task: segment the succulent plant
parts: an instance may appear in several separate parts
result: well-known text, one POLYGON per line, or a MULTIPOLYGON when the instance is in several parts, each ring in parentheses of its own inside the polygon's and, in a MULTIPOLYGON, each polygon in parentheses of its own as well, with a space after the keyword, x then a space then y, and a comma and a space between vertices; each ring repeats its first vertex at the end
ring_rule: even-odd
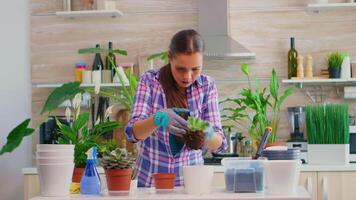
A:
POLYGON ((122 148, 117 148, 111 152, 109 151, 103 153, 103 157, 101 159, 101 165, 106 169, 126 169, 131 168, 134 166, 136 159, 129 154, 127 153, 126 149, 122 148))
POLYGON ((188 123, 188 127, 190 130, 191 131, 204 131, 208 126, 209 128, 209 123, 198 118, 190 117, 189 116, 187 121, 188 123))

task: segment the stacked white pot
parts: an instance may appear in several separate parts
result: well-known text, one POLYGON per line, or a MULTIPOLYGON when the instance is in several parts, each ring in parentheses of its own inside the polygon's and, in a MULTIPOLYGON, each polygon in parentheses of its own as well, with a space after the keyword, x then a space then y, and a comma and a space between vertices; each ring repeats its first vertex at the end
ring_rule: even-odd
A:
POLYGON ((70 187, 74 166, 74 145, 45 144, 38 144, 37 146, 36 159, 38 172, 40 181, 41 195, 44 196, 68 196, 70 191, 70 187))

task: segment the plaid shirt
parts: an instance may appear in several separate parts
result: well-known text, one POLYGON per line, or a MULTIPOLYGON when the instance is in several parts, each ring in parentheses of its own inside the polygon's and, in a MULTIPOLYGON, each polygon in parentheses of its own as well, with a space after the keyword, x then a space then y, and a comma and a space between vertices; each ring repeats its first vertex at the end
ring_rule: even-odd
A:
MULTIPOLYGON (((190 150, 184 145, 180 152, 173 156, 169 144, 169 133, 160 129, 156 129, 150 136, 141 142, 138 159, 136 163, 136 168, 138 171, 138 187, 148 187, 153 186, 153 174, 158 173, 176 173, 176 186, 183 186, 183 166, 190 165, 203 165, 204 163, 201 150, 190 150)), ((146 119, 161 109, 167 108, 165 95, 158 79, 159 75, 159 70, 150 70, 141 76, 133 106, 130 119, 126 127, 125 132, 128 140, 134 143, 139 141, 134 136, 132 126, 136 121, 146 119)), ((223 139, 223 143, 215 152, 219 152, 227 148, 226 139, 222 131, 219 111, 218 106, 218 97, 215 82, 209 77, 201 74, 196 81, 192 85, 187 88, 187 93, 190 116, 198 117, 209 122, 223 139)))

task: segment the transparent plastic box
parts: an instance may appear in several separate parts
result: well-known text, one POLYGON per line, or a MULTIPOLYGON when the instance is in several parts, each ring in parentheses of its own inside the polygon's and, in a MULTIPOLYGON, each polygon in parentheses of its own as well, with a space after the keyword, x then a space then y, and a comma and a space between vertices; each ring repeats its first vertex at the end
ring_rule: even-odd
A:
POLYGON ((249 160, 238 158, 224 158, 221 162, 225 169, 224 176, 225 174, 225 187, 227 191, 232 192, 240 193, 255 192, 259 193, 264 191, 264 169, 263 164, 264 160, 249 160))

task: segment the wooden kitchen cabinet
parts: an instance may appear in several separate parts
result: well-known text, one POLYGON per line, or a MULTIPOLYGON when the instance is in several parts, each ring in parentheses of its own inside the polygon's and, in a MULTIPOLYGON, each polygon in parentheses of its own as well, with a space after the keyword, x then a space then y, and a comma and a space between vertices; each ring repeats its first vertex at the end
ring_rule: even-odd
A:
POLYGON ((299 184, 305 188, 311 195, 311 200, 319 200, 317 199, 318 191, 318 181, 317 172, 301 172, 300 177, 300 179, 299 184))
POLYGON ((318 172, 318 200, 356 200, 356 173, 354 172, 318 172))

